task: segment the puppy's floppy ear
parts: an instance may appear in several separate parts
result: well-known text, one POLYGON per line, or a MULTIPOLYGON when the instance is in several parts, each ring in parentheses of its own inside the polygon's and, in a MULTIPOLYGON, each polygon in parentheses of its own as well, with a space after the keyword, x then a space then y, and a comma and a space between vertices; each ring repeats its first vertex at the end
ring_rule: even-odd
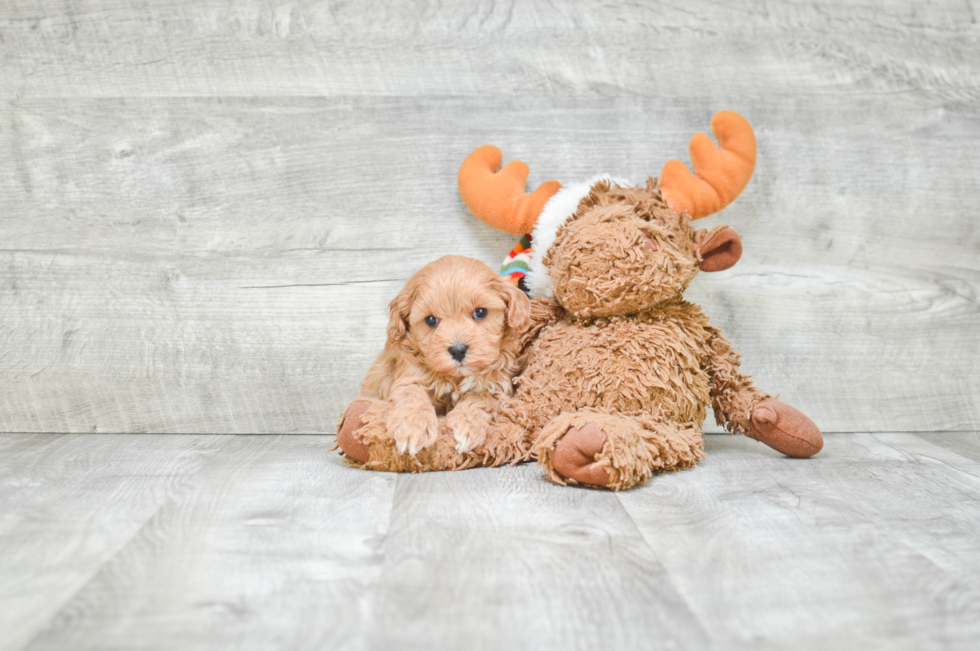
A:
POLYGON ((413 303, 417 294, 418 283, 414 275, 397 296, 389 303, 389 323, 387 329, 387 335, 390 342, 402 342, 409 332, 409 319, 413 303))
POLYGON ((531 325, 530 312, 530 301, 524 292, 514 285, 504 276, 497 276, 498 290, 506 305, 505 316, 507 325, 518 333, 524 333, 531 325))

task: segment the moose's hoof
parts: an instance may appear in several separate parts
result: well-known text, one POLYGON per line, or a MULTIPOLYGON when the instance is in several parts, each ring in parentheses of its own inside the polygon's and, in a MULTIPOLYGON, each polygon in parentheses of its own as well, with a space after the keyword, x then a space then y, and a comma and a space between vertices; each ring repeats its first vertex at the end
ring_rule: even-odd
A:
POLYGON ((788 456, 802 458, 813 456, 822 449, 823 441, 821 433, 812 420, 798 410, 776 399, 768 398, 758 403, 752 411, 749 436, 788 456))
POLYGON ((357 434, 362 425, 361 417, 368 410, 370 403, 363 400, 351 402, 345 412, 343 423, 337 434, 337 442, 345 455, 358 463, 366 463, 370 456, 369 448, 357 434))
POLYGON ((571 427, 556 443, 552 457, 552 463, 555 471, 564 478, 574 480, 578 483, 599 486, 607 486, 610 480, 609 472, 596 459, 606 442, 608 435, 595 423, 588 423, 580 427, 571 427))

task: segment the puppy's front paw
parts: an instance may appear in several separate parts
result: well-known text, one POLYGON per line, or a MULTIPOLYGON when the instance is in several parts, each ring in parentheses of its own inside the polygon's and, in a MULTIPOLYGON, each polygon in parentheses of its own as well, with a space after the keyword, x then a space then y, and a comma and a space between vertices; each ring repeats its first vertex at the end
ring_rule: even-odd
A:
POLYGON ((483 445, 485 441, 491 418, 490 414, 480 409, 455 409, 448 413, 446 419, 446 426, 452 432, 457 443, 456 449, 461 455, 483 445))
POLYGON ((397 450, 402 454, 407 453, 414 457, 422 449, 431 445, 437 440, 439 425, 435 410, 429 405, 414 407, 407 405, 396 405, 389 413, 387 420, 387 428, 395 442, 397 450))

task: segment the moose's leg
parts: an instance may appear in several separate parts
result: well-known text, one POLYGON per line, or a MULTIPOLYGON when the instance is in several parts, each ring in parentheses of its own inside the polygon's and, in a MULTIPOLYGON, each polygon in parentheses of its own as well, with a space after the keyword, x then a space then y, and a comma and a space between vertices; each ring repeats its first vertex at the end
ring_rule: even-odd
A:
POLYGON ((445 418, 439 418, 439 430, 436 442, 417 452, 415 456, 398 452, 394 438, 387 432, 386 421, 392 405, 388 401, 360 398, 350 404, 343 414, 337 427, 337 442, 349 464, 366 469, 397 472, 415 472, 463 469, 480 465, 481 456, 475 452, 460 454, 456 449, 456 441, 452 433, 445 427, 445 418))
POLYGON ((693 466, 704 457, 701 428, 691 424, 679 424, 645 415, 633 416, 583 410, 561 414, 545 426, 532 449, 551 480, 561 484, 571 483, 605 487, 615 490, 622 490, 646 481, 653 472, 676 470, 693 466))
POLYGON ((804 458, 812 456, 822 449, 823 443, 821 432, 810 418, 793 407, 773 398, 767 398, 755 404, 748 427, 747 435, 790 457, 804 458))
POLYGON ((740 355, 716 328, 708 327, 712 333, 708 353, 708 369, 711 380, 710 393, 717 423, 734 433, 743 433, 791 457, 809 457, 819 452, 823 444, 822 435, 812 420, 798 410, 760 391, 754 387, 750 377, 740 373, 740 355))

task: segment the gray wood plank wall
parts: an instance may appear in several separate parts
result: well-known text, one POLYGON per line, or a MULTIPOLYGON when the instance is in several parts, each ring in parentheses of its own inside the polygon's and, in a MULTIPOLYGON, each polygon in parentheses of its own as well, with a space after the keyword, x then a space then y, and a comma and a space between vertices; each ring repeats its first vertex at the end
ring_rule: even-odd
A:
POLYGON ((734 270, 698 278, 690 292, 744 354, 744 366, 764 388, 809 413, 825 431, 975 430, 980 416, 980 183, 980 32, 977 2, 636 3, 558 2, 268 2, 209 0, 8 0, 0 5, 0 432, 329 432, 383 342, 386 304, 413 270, 444 253, 471 255, 495 265, 514 243, 469 215, 455 191, 455 170, 469 149, 489 141, 530 164, 532 184, 551 178, 571 183, 605 170, 640 182, 672 157, 686 158, 686 142, 719 108, 741 111, 757 128, 760 162, 742 198, 705 224, 729 223, 743 235, 746 253, 734 270))

